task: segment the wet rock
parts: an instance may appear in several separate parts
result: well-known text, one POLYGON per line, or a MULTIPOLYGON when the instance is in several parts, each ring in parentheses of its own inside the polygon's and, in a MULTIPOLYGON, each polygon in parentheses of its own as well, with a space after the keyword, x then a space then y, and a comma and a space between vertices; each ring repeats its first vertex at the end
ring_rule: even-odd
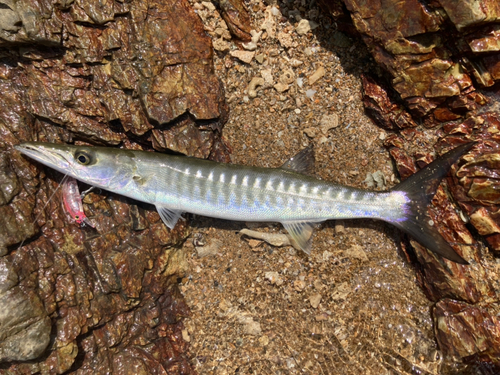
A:
MULTIPOLYGON (((69 3, 65 9, 46 4, 39 7, 32 3, 16 7, 23 22, 19 31, 3 38, 0 44, 7 46, 11 43, 30 43, 29 47, 20 48, 20 53, 29 63, 23 65, 21 70, 30 82, 25 91, 29 113, 56 123, 86 139, 107 144, 117 144, 125 140, 127 134, 143 137, 143 141, 147 141, 151 130, 163 133, 170 133, 164 124, 174 125, 189 114, 196 132, 206 132, 211 141, 197 147, 207 157, 223 122, 227 112, 222 86, 213 73, 211 42, 197 16, 185 1, 174 6, 168 3, 143 9, 139 2, 121 3, 113 2, 113 7, 80 7, 78 3, 69 3), (58 47, 50 51, 36 48, 55 42, 58 47), (137 12, 146 12, 148 17, 130 17, 137 12), (67 30, 64 38, 60 37, 61 29, 67 30), (92 24, 103 25, 102 30, 91 26, 92 24), (107 126, 110 121, 115 123, 115 129, 107 126), (166 29, 178 32, 162 33, 166 29), (176 16, 167 15, 174 11, 176 16)), ((174 141, 168 145, 179 152, 190 152, 185 147, 182 151, 174 141)))
POLYGON ((377 124, 387 129, 398 129, 412 127, 416 127, 417 125, 414 121, 409 113, 400 105, 395 104, 389 97, 386 89, 377 83, 376 83, 374 79, 366 75, 362 75, 363 91, 363 103, 367 111, 377 124))
POLYGON ((500 227, 498 186, 500 141, 499 137, 498 92, 489 95, 479 91, 480 87, 491 87, 499 79, 500 55, 498 25, 499 9, 495 1, 486 1, 479 7, 471 3, 444 1, 423 3, 418 1, 384 3, 344 0, 355 26, 375 58, 385 73, 385 77, 397 94, 368 76, 363 77, 364 104, 371 117, 382 127, 395 133, 385 138, 384 144, 389 150, 401 178, 405 179, 439 155, 458 145, 475 140, 481 141, 453 169, 443 188, 439 188, 428 213, 438 230, 456 251, 472 263, 467 267, 440 261, 412 240, 413 251, 404 243, 410 260, 418 263, 416 269, 417 277, 428 298, 437 303, 433 313, 437 340, 444 353, 462 358, 485 368, 498 365, 500 335, 497 331, 483 328, 497 326, 498 278, 492 270, 496 268, 485 255, 489 250, 500 251, 500 227), (429 130, 443 122, 442 130, 432 131, 416 128, 419 120, 429 130), (478 115, 476 111, 492 100, 491 111, 478 115), (476 234, 483 235, 490 249, 483 249, 476 234), (467 217, 475 228, 474 235, 466 225, 467 217))
MULTIPOLYGON (((412 113, 420 117, 431 114, 436 108, 446 107, 447 102, 465 95, 474 89, 473 78, 481 86, 491 86, 497 78, 498 65, 499 39, 498 28, 494 23, 498 18, 498 8, 493 0, 477 7, 471 3, 460 3, 443 1, 426 4, 413 0, 402 3, 395 1, 383 4, 375 1, 365 2, 354 0, 345 0, 344 2, 352 17, 354 25, 363 38, 375 59, 384 69, 393 87, 406 102, 412 113), (484 56, 484 52, 494 53, 494 58, 484 56), (469 51, 476 54, 473 59, 469 59, 469 51), (451 21, 451 28, 445 21, 445 17, 451 21)), ((440 121, 444 119, 441 112, 440 121)))
POLYGON ((463 302, 446 299, 437 303, 433 312, 436 324, 436 337, 441 348, 447 352, 459 357, 481 356, 483 361, 492 363, 499 367, 500 364, 497 348, 498 344, 500 322, 498 320, 498 305, 494 305, 486 307, 476 306, 472 306, 463 302))
MULTIPOLYGON (((403 180, 407 178, 413 174, 417 172, 416 166, 412 158, 402 149, 397 147, 393 147, 388 150, 395 161, 400 176, 403 180)), ((386 143, 387 145, 387 140, 386 143)))
POLYGON ((492 21, 498 20, 500 17, 500 11, 498 4, 495 0, 487 0, 481 3, 480 7, 470 3, 469 4, 465 3, 460 4, 456 2, 448 0, 440 0, 439 2, 450 19, 459 30, 476 25, 480 25, 492 21))
POLYGON ((183 339, 182 319, 190 313, 177 288, 177 278, 185 275, 187 264, 185 255, 178 245, 188 236, 187 224, 181 220, 173 231, 166 228, 154 208, 105 192, 89 192, 84 201, 85 211, 96 226, 83 228, 69 222, 61 204, 60 175, 21 156, 12 146, 24 140, 115 146, 137 149, 172 150, 190 155, 227 161, 228 152, 219 135, 228 117, 222 85, 214 74, 212 45, 199 18, 187 2, 102 2, 42 1, 5 2, 0 10, 0 47, 4 48, 0 62, 0 152, 0 273, 4 273, 0 287, 0 359, 3 369, 12 373, 61 373, 72 371, 103 373, 135 371, 193 374, 187 355, 188 344, 183 339), (30 360, 29 367, 20 361, 30 360))
POLYGON ((49 344, 51 329, 51 322, 38 295, 33 291, 27 291, 23 290, 27 285, 19 285, 19 277, 13 268, 11 263, 9 263, 4 259, 0 258, 0 325, 1 329, 0 334, 0 362, 19 361, 33 360, 40 356, 46 349, 49 344))
POLYGON ((238 38, 244 41, 250 41, 252 37, 251 34, 252 25, 251 24, 250 16, 245 6, 245 3, 241 0, 223 0, 219 2, 222 12, 222 16, 232 34, 238 38))

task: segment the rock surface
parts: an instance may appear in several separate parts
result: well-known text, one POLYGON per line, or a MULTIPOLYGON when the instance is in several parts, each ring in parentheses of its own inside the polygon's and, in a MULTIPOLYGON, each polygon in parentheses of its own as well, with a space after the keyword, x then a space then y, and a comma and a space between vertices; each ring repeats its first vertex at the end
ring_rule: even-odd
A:
POLYGON ((178 290, 176 281, 186 273, 186 256, 178 246, 188 235, 187 224, 182 220, 172 232, 164 226, 154 208, 105 192, 92 192, 84 198, 86 215, 94 222, 95 228, 76 226, 63 211, 60 184, 62 176, 21 156, 12 146, 23 141, 37 140, 49 142, 86 143, 137 149, 171 150, 193 156, 228 161, 228 152, 221 140, 221 129, 227 118, 227 107, 221 82, 214 74, 212 43, 188 1, 41 1, 3 1, 0 11, 0 246, 0 373, 30 374, 35 373, 153 373, 186 374, 194 372, 187 355, 188 344, 183 339, 183 320, 190 312, 178 290))
POLYGON ((434 152, 442 154, 451 148, 470 141, 479 141, 473 150, 463 158, 434 198, 429 214, 443 235, 458 252, 471 262, 471 266, 464 267, 437 260, 413 240, 414 254, 408 245, 403 246, 417 266, 418 279, 427 296, 436 303, 433 312, 437 340, 444 353, 463 359, 467 363, 475 363, 487 373, 489 367, 499 369, 500 335, 495 327, 500 298, 497 271, 497 259, 500 249, 500 226, 498 186, 500 171, 499 155, 500 93, 494 84, 500 80, 500 35, 498 31, 500 8, 497 1, 472 2, 439 0, 425 3, 418 1, 368 1, 344 0, 345 4, 351 15, 354 25, 382 69, 377 79, 367 76, 363 78, 365 108, 379 126, 394 132, 385 139, 385 144, 394 160, 401 178, 405 179, 434 159, 434 152), (487 247, 482 246, 480 237, 486 241, 487 247), (391 85, 381 83, 385 78, 391 85), (425 127, 416 127, 420 121, 425 127))

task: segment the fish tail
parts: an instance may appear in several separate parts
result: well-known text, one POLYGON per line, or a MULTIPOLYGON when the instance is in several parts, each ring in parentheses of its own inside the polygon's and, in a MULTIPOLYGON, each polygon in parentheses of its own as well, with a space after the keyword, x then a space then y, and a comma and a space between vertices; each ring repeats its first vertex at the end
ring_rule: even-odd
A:
POLYGON ((468 264, 448 243, 440 234, 427 212, 428 207, 437 190, 442 179, 448 172, 450 168, 460 157, 474 146, 476 142, 472 142, 460 146, 448 152, 431 163, 421 170, 393 188, 392 191, 399 191, 404 193, 409 200, 406 208, 407 212, 404 220, 392 223, 397 227, 407 233, 422 245, 431 251, 443 257, 460 264, 468 264))

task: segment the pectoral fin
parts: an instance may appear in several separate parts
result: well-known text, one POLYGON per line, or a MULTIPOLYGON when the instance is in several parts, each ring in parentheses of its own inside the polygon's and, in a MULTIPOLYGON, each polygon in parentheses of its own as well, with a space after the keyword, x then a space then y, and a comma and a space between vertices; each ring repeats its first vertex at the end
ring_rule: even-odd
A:
POLYGON ((178 220, 181 216, 182 215, 182 211, 174 210, 171 209, 157 204, 156 208, 161 218, 165 224, 165 225, 171 229, 173 229, 175 226, 178 220))
POLYGON ((282 222, 282 224, 288 232, 292 239, 298 247, 308 254, 310 254, 311 250, 312 235, 315 227, 315 223, 307 222, 302 222, 292 221, 294 222, 288 221, 290 222, 282 222))

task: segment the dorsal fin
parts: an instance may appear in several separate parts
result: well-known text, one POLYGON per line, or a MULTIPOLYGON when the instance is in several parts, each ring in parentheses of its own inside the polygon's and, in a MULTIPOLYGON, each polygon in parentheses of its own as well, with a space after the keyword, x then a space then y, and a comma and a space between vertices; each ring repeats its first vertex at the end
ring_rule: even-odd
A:
POLYGON ((283 164, 281 168, 303 174, 310 175, 314 175, 315 171, 315 159, 314 155, 313 146, 309 145, 287 161, 283 164))

